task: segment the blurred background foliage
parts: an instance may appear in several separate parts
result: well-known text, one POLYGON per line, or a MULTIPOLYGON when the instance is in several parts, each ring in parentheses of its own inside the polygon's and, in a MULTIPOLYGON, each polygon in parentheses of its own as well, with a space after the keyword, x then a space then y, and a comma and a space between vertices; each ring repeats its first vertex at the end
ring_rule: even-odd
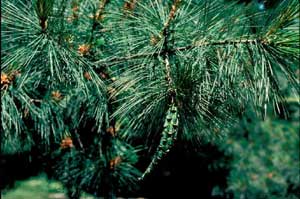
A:
POLYGON ((288 121, 277 116, 270 116, 263 120, 258 118, 249 110, 247 115, 241 119, 240 125, 236 128, 232 130, 225 142, 218 145, 225 155, 223 159, 215 162, 211 166, 212 169, 217 169, 221 167, 229 169, 229 174, 227 177, 227 186, 223 188, 219 186, 214 187, 212 194, 216 196, 224 197, 230 195, 234 198, 272 198, 277 199, 286 198, 295 199, 300 197, 299 160, 299 103, 290 101, 287 107, 290 116, 288 121))
MULTIPOLYGON (((56 181, 50 180, 47 179, 46 175, 42 174, 39 176, 30 178, 25 181, 20 181, 16 182, 14 190, 4 191, 2 197, 2 198, 9 199, 61 199, 65 199, 67 198, 64 192, 65 192, 64 188, 62 184, 56 181)), ((81 199, 92 199, 96 198, 91 195, 84 193, 83 192, 81 199)))

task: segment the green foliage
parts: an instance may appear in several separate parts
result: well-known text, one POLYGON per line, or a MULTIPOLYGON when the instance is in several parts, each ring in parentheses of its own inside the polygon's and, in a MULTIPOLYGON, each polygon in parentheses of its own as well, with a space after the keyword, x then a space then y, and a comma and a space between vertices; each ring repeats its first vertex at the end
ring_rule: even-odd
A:
MULTIPOLYGON (((1 30, 2 53, 1 94, 2 118, 1 137, 2 154, 23 152, 34 147, 39 149, 41 153, 52 153, 58 150, 70 150, 75 152, 65 154, 59 153, 60 164, 57 168, 57 174, 66 186, 73 186, 69 178, 64 178, 66 169, 70 173, 75 172, 76 188, 95 189, 107 186, 105 181, 114 180, 109 188, 113 195, 117 187, 128 186, 133 188, 140 173, 133 166, 137 161, 136 149, 123 143, 115 137, 115 133, 107 132, 108 128, 115 124, 108 119, 112 108, 109 101, 109 93, 107 88, 108 80, 99 74, 99 68, 93 62, 102 55, 106 38, 101 32, 102 28, 100 17, 104 12, 99 1, 75 1, 69 2, 62 0, 49 1, 44 0, 14 1, 4 0, 0 9, 3 14, 1 30), (110 169, 111 161, 118 156, 122 160, 115 169, 110 169), (78 168, 83 168, 79 173, 78 168), (61 149, 57 149, 61 143, 61 149)), ((105 195, 107 190, 101 189, 105 195)))
MULTIPOLYGON (((104 113, 106 109, 106 97, 104 84, 92 69, 92 65, 78 54, 70 50, 66 47, 62 46, 60 38, 65 34, 58 25, 55 19, 63 7, 54 7, 52 13, 49 8, 60 4, 54 4, 49 1, 33 1, 32 4, 21 2, 16 3, 9 1, 4 1, 1 9, 4 17, 2 29, 2 43, 6 43, 2 47, 3 57, 2 68, 4 73, 9 74, 14 71, 18 72, 21 79, 20 84, 16 86, 8 84, 8 88, 1 93, 3 112, 8 112, 8 114, 2 114, 2 127, 6 137, 1 140, 7 141, 6 145, 10 142, 11 148, 15 148, 14 144, 19 145, 17 141, 22 133, 26 137, 30 137, 33 131, 41 136, 42 142, 49 144, 51 139, 59 143, 66 131, 71 130, 82 120, 76 112, 80 110, 78 105, 74 110, 74 105, 83 104, 93 107, 84 119, 93 118, 100 129, 102 122, 104 113), (49 18, 47 25, 53 29, 40 33, 40 27, 32 8, 33 6, 37 6, 38 17, 45 17, 49 18), (84 73, 88 73, 90 77, 88 80, 84 77, 84 73), (21 117, 26 109, 27 118, 21 117), (68 122, 74 125, 69 127, 68 122)), ((18 78, 12 83, 18 84, 18 78)))
MULTIPOLYGON (((25 181, 20 181, 16 183, 16 189, 14 190, 3 190, 1 194, 1 197, 5 199, 22 199, 26 198, 37 199, 46 199, 61 198, 65 198, 65 193, 64 195, 65 190, 63 186, 60 182, 52 180, 47 179, 45 175, 41 175, 36 177, 33 177, 25 181)), ((94 197, 89 194, 83 193, 81 199, 93 199, 96 197, 94 197)))
MULTIPOLYGON (((168 45, 168 50, 171 66, 171 77, 176 94, 175 100, 178 105, 182 136, 194 140, 202 140, 207 129, 208 138, 215 137, 213 129, 222 129, 224 124, 222 121, 233 117, 248 104, 253 104, 264 116, 268 103, 273 103, 275 108, 282 99, 279 78, 281 73, 285 74, 294 85, 298 88, 298 81, 295 76, 293 66, 297 65, 299 33, 297 21, 299 6, 296 1, 283 2, 274 13, 253 13, 250 17, 245 14, 242 9, 237 9, 230 4, 226 6, 218 1, 208 2, 199 2, 197 7, 192 6, 192 1, 181 2, 173 21, 171 21, 167 31, 168 35, 162 34, 165 25, 169 19, 170 6, 153 0, 149 6, 145 3, 138 3, 133 13, 124 20, 123 14, 111 18, 113 25, 119 27, 113 35, 118 36, 112 41, 119 46, 116 56, 128 57, 124 60, 119 60, 124 64, 121 75, 115 83, 117 90, 116 95, 119 99, 120 105, 114 115, 128 123, 128 130, 124 132, 124 137, 145 136, 140 134, 153 134, 157 134, 162 131, 156 127, 164 122, 153 118, 161 118, 167 110, 168 101, 170 90, 166 77, 164 60, 165 46, 168 45), (267 20, 258 27, 257 32, 253 34, 248 19, 253 16, 254 20, 271 19, 270 15, 276 15, 273 20, 267 20), (286 51, 284 47, 288 47, 291 51, 286 51), (155 42, 151 44, 153 37, 155 42)), ((118 59, 113 56, 112 61, 118 59)), ((118 67, 116 72, 120 73, 118 67)))
MULTIPOLYGON (((233 193, 234 198, 294 198, 298 198, 300 189, 299 160, 299 120, 290 121, 268 118, 264 121, 260 121, 253 115, 248 115, 241 123, 240 127, 231 132, 226 142, 222 143, 221 147, 227 156, 233 159, 223 166, 229 167, 230 171, 227 181, 228 185, 225 192, 233 193)), ((295 106, 299 108, 299 103, 295 106)))
MULTIPOLYGON (((39 108, 33 104, 30 95, 33 94, 29 92, 29 88, 34 88, 34 84, 35 78, 39 78, 39 74, 36 74, 36 76, 29 76, 29 74, 24 74, 20 75, 17 71, 7 75, 9 76, 13 76, 14 83, 8 87, 5 91, 1 91, 1 106, 2 110, 1 119, 1 141, 2 139, 1 146, 2 152, 12 153, 16 151, 21 151, 30 149, 32 142, 32 134, 26 132, 28 130, 24 120, 29 114, 34 120, 38 120, 41 112, 39 108), (23 107, 20 110, 19 106, 23 107)), ((5 87, 4 83, 3 87, 5 87)))
POLYGON ((57 177, 68 187, 75 187, 83 190, 87 190, 97 195, 105 193, 107 186, 109 190, 117 187, 118 189, 129 190, 136 190, 137 178, 142 174, 133 166, 138 160, 137 153, 138 151, 132 147, 117 140, 113 140, 112 149, 99 154, 99 153, 95 151, 89 154, 83 152, 75 149, 67 150, 58 150, 55 155, 55 156, 59 161, 57 165, 56 172, 57 177))

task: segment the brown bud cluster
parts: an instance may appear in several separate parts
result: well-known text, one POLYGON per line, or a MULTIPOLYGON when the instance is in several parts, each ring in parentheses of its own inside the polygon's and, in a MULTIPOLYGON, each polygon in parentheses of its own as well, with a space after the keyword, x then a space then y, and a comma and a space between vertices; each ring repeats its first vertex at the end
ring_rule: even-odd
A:
POLYGON ((6 90, 13 81, 14 80, 16 76, 20 75, 20 72, 18 71, 13 71, 9 73, 1 73, 1 90, 6 90))
POLYGON ((122 160, 120 156, 118 156, 116 157, 111 160, 110 161, 109 163, 110 169, 114 169, 116 166, 120 164, 122 160))
POLYGON ((78 53, 82 56, 87 55, 89 53, 90 49, 91 46, 88 44, 81 44, 83 45, 79 45, 78 49, 78 53))
POLYGON ((63 139, 60 145, 61 149, 65 149, 74 147, 73 142, 71 138, 72 137, 65 137, 67 138, 63 139))

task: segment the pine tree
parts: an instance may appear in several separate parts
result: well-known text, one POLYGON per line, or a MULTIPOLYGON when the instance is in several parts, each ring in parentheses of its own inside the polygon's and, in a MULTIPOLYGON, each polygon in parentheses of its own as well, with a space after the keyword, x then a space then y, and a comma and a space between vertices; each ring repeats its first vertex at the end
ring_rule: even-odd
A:
POLYGON ((214 142, 226 134, 226 130, 249 105, 254 107, 260 115, 264 116, 270 104, 276 112, 284 111, 280 105, 285 99, 282 90, 280 79, 287 78, 297 97, 299 92, 299 81, 294 74, 299 62, 299 4, 296 0, 284 1, 270 12, 247 10, 236 4, 215 0, 209 1, 201 0, 147 0, 143 1, 133 0, 93 0, 89 1, 79 0, 66 1, 62 0, 4 0, 1 7, 2 15, 1 34, 2 47, 1 82, 1 153, 16 153, 36 148, 51 155, 59 163, 55 166, 58 178, 69 188, 69 198, 78 198, 81 189, 111 198, 115 197, 121 189, 128 190, 132 189, 151 173, 160 160, 166 156, 173 146, 183 140, 187 140, 196 146, 204 142, 214 142), (142 175, 134 166, 138 161, 138 151, 148 149, 151 162, 142 175), (143 147, 136 145, 136 140, 143 140, 143 147))

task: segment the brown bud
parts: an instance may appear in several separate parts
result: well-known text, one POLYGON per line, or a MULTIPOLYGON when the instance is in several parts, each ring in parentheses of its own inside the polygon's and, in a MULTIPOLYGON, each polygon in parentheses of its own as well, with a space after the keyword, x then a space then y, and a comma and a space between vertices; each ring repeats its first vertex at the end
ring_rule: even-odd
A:
POLYGON ((74 37, 71 35, 69 35, 65 37, 65 40, 68 44, 72 44, 73 42, 74 37))
POLYGON ((5 73, 1 73, 1 85, 5 84, 9 84, 10 82, 10 77, 5 73))
POLYGON ((86 71, 84 74, 84 76, 87 80, 91 80, 92 78, 89 72, 86 71))
POLYGON ((233 142, 233 140, 232 139, 228 139, 227 142, 227 144, 232 144, 233 142))
POLYGON ((106 131, 108 133, 112 136, 114 137, 116 134, 115 130, 113 126, 111 126, 107 128, 106 131))
POLYGON ((81 44, 83 45, 79 45, 78 49, 78 53, 82 56, 87 55, 89 53, 90 49, 90 45, 86 44, 81 44))
POLYGON ((60 147, 63 149, 70 148, 74 147, 73 142, 71 138, 72 137, 66 137, 66 138, 62 140, 60 147))
POLYGON ((4 73, 1 73, 1 90, 7 89, 8 87, 15 78, 15 77, 20 75, 21 73, 19 71, 15 70, 13 71, 8 74, 4 73))
POLYGON ((267 175, 267 176, 269 179, 273 178, 274 174, 273 172, 269 172, 267 175))
POLYGON ((115 157, 114 159, 110 160, 109 165, 110 165, 110 169, 114 169, 117 165, 121 163, 122 160, 120 156, 115 157))

